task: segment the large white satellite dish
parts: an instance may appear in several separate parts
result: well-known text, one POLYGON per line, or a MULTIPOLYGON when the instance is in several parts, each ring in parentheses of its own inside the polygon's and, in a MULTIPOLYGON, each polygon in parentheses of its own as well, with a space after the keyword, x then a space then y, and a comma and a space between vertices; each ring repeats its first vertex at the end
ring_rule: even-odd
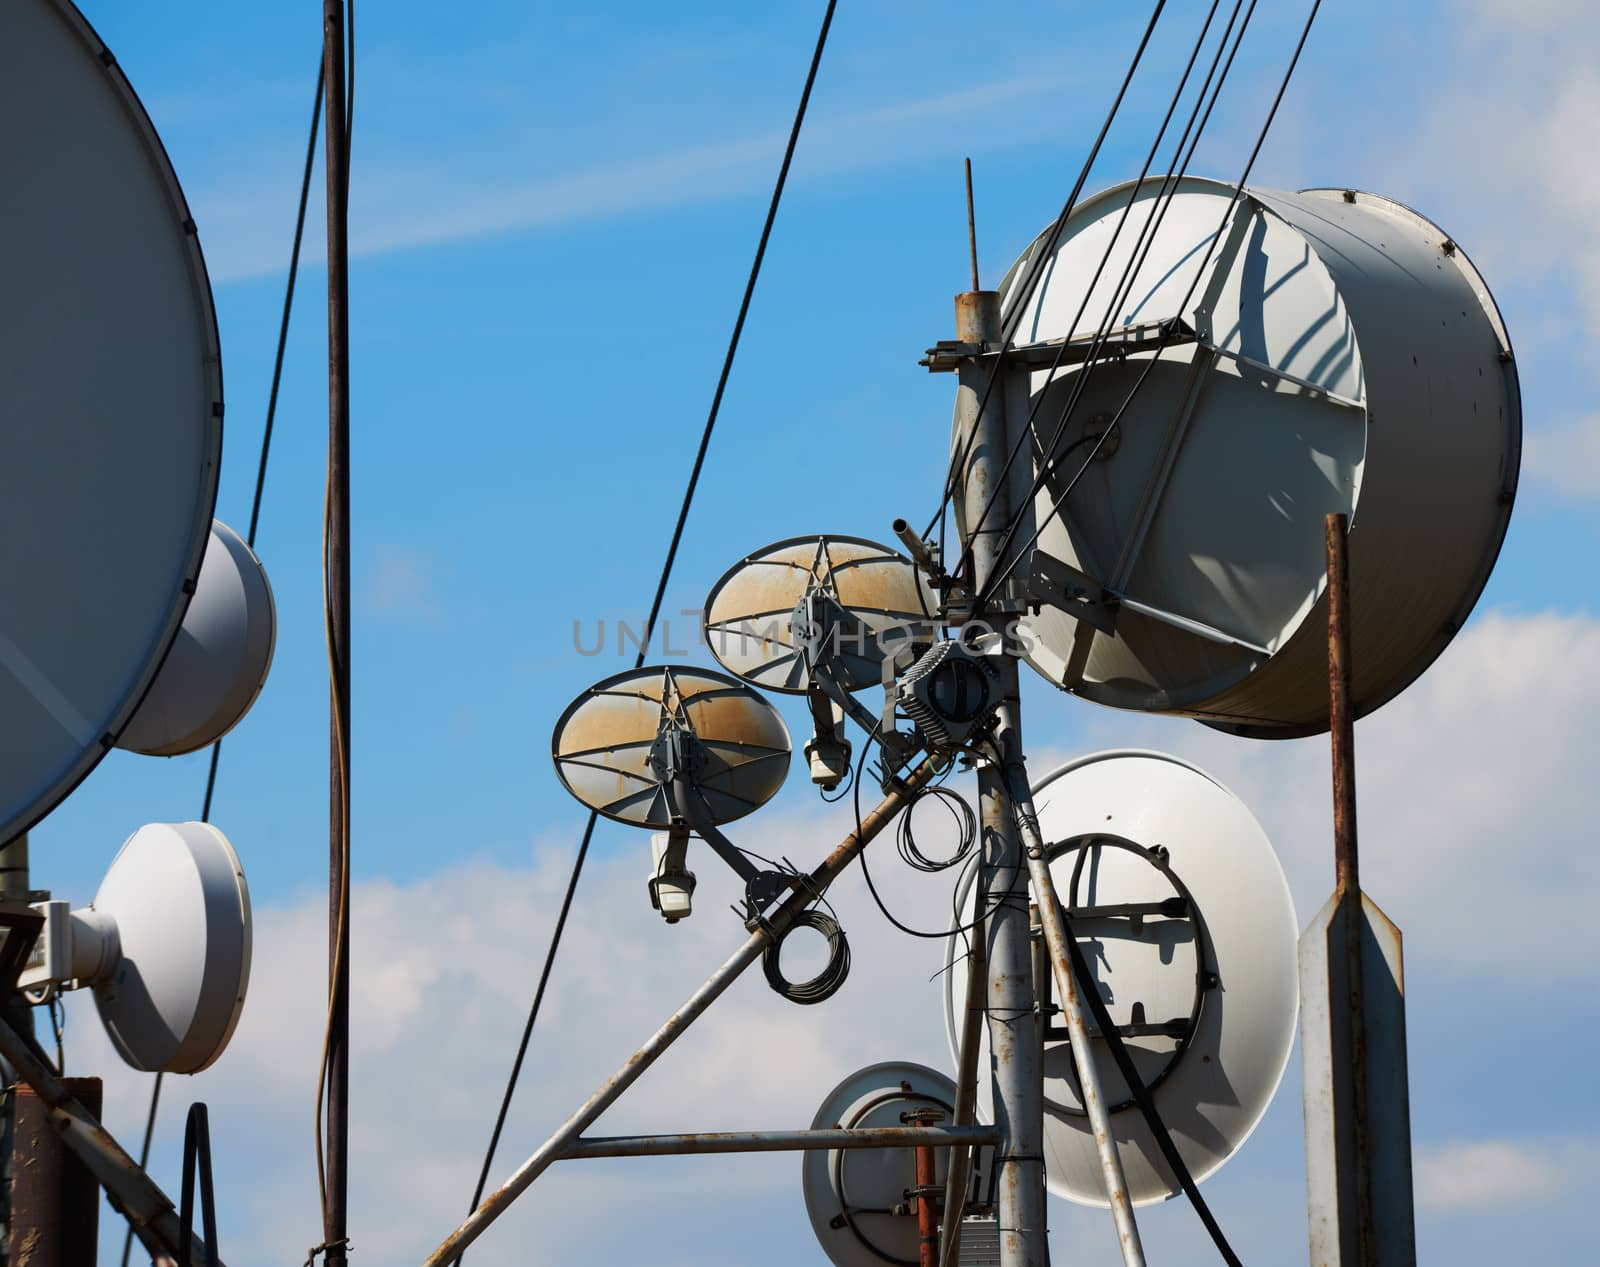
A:
MULTIPOLYGON (((1264 1114, 1279 1084, 1293 1044, 1298 999, 1297 924, 1287 884, 1272 848, 1248 809, 1217 781, 1176 758, 1153 752, 1103 752, 1069 763, 1039 781, 1034 792, 1042 834, 1052 847, 1051 874, 1063 903, 1076 910, 1073 925, 1114 1023, 1193 1177, 1199 1181, 1215 1171, 1241 1146, 1264 1114)), ((1103 1174, 1066 1041, 1051 1032, 1046 1040, 1044 1150, 1050 1191, 1082 1204, 1105 1206, 1103 1174)), ((1132 1199, 1136 1205, 1161 1201, 1180 1191, 1115 1065, 1097 1036, 1095 1059, 1132 1199)), ((959 937, 952 937, 947 958, 946 1008, 952 1051, 956 1050, 967 975, 959 937)), ((970 867, 959 890, 960 923, 971 922, 974 898, 970 867)), ((993 1117, 989 1079, 978 1079, 980 1115, 993 1117)))
MULTIPOLYGON (((1425 670, 1465 620, 1487 579, 1505 532, 1517 481, 1521 426, 1518 380, 1506 331, 1482 278, 1439 226, 1390 199, 1340 190, 1246 191, 1228 216, 1233 186, 1188 177, 1180 185, 1124 299, 1112 300, 1162 182, 1126 183, 1078 204, 1019 322, 1017 344, 1091 338, 1110 308, 1119 346, 1091 371, 1064 433, 1058 419, 1085 370, 1071 356, 1049 384, 1048 346, 1010 379, 1008 448, 1018 439, 1032 403, 1044 397, 1011 480, 1054 464, 1011 547, 1020 549, 1076 477, 1077 485, 1016 572, 1024 577, 1052 558, 1084 574, 1116 601, 1114 632, 1050 605, 1026 622, 1031 665, 1059 687, 1115 707, 1192 715, 1228 731, 1260 737, 1300 736, 1326 729, 1324 514, 1349 514, 1356 712, 1377 709, 1425 670), (1093 462, 1086 460, 1154 359, 1155 367, 1093 462), (1084 295, 1129 201, 1132 213, 1085 305, 1084 295), (1183 326, 1157 360, 1151 332, 1166 322, 1183 326)), ((1003 288, 1016 303, 1018 267, 1003 288)))
POLYGON ((264 685, 272 660, 276 634, 275 609, 270 584, 257 556, 231 528, 215 520, 196 588, 177 638, 137 712, 118 738, 119 747, 148 755, 171 756, 195 751, 220 739, 247 713, 264 685))
MULTIPOLYGON (((886 1264, 915 1264, 918 1260, 918 1221, 914 1215, 892 1212, 895 1206, 905 1207, 905 1190, 915 1185, 913 1148, 811 1150, 802 1154, 802 1184, 807 1213, 820 1244, 834 1267, 882 1267, 886 1264)), ((954 1124, 955 1085, 947 1075, 915 1063, 894 1061, 871 1065, 850 1075, 829 1093, 813 1118, 812 1129, 862 1129, 904 1126, 903 1113, 930 1108, 944 1114, 943 1125, 954 1124)), ((980 1188, 986 1182, 992 1149, 977 1149, 973 1183, 980 1188)), ((944 1184, 948 1163, 948 1149, 935 1152, 937 1183, 944 1184)))
POLYGON ((0 291, 0 842, 24 830, 59 802, 98 762, 134 713, 176 634, 198 573, 212 519, 223 421, 220 355, 211 295, 193 221, 159 139, 115 61, 74 6, 61 0, 11 0, 0 7, 0 117, 6 118, 6 178, 0 182, 0 220, 6 243, 5 281, 0 291))
POLYGON ((36 906, 47 918, 40 940, 19 982, 23 987, 93 987, 99 1015, 118 1053, 131 1067, 148 1072, 195 1073, 215 1062, 230 1040, 245 1000, 251 962, 252 922, 248 890, 238 857, 223 833, 206 822, 143 826, 123 844, 89 907, 72 912, 64 901, 47 901, 36 906))
POLYGON ((884 656, 918 641, 934 640, 939 599, 909 559, 887 546, 861 538, 829 535, 788 539, 760 549, 739 562, 713 586, 703 617, 705 641, 720 663, 732 673, 762 688, 787 693, 806 694, 812 678, 803 654, 804 638, 795 636, 794 617, 808 594, 822 592, 832 603, 809 617, 815 626, 838 631, 822 637, 831 670, 845 691, 881 685, 884 656))

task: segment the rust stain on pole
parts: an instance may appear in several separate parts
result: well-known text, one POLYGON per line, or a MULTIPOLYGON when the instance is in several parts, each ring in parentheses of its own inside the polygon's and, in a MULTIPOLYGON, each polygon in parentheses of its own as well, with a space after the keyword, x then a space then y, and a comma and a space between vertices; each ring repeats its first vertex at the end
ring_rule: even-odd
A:
POLYGON ((1328 588, 1330 723, 1337 898, 1343 906, 1350 1049, 1353 1090, 1353 1155, 1357 1196, 1359 1248, 1361 1267, 1378 1267, 1371 1184, 1371 1152, 1362 945, 1364 922, 1359 871, 1351 685, 1353 668, 1349 629, 1348 520, 1344 514, 1327 514, 1325 521, 1328 588))
POLYGON ((936 1170, 933 1146, 920 1145, 915 1148, 915 1175, 916 1193, 915 1197, 919 1234, 919 1267, 938 1267, 938 1246, 939 1228, 932 1194, 936 1189, 936 1170))

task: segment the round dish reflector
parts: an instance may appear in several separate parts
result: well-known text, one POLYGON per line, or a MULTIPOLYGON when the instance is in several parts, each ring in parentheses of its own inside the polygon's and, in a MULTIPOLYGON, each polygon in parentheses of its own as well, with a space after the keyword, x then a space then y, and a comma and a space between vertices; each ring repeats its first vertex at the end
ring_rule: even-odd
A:
POLYGON ((252 926, 248 891, 238 857, 223 833, 208 823, 190 822, 143 826, 128 839, 112 864, 89 909, 113 923, 116 951, 107 972, 93 984, 98 1011, 115 1047, 127 1064, 147 1072, 196 1073, 215 1061, 230 1040, 244 1003, 250 970, 252 926))
POLYGON ((572 796, 607 817, 630 825, 660 829, 669 825, 675 815, 662 778, 650 759, 662 730, 675 724, 692 730, 702 759, 692 778, 714 823, 732 822, 760 807, 779 790, 787 774, 792 746, 786 726, 774 707, 747 684, 708 669, 671 666, 649 666, 610 677, 583 692, 565 711, 555 727, 551 746, 558 776, 572 796))
POLYGON ((196 751, 220 739, 247 713, 265 683, 275 648, 275 608, 270 584, 257 556, 231 528, 216 520, 195 590, 177 638, 138 710, 118 738, 119 747, 148 755, 171 756, 196 751))
POLYGON ((724 668, 755 685, 782 693, 805 694, 811 681, 793 625, 796 610, 809 593, 822 592, 836 605, 819 614, 819 623, 838 632, 823 635, 831 666, 847 691, 880 685, 884 655, 912 643, 934 640, 939 599, 909 559, 888 547, 862 538, 831 536, 788 538, 748 556, 717 581, 707 600, 703 620, 706 643, 724 668), (828 613, 846 618, 840 627, 828 622, 828 613))
POLYGON ((0 6, 0 115, 9 120, 0 207, 7 238, 0 365, 0 839, 6 841, 48 812, 98 763, 135 711, 179 628, 212 522, 223 421, 220 356, 210 290, 192 219, 160 141, 116 62, 75 8, 61 0, 13 0, 0 6))
MULTIPOLYGON (((1051 848, 1050 872, 1113 1021, 1196 1181, 1214 1173, 1244 1142, 1269 1106, 1290 1056, 1298 1007, 1297 922, 1282 869, 1264 833, 1242 801, 1197 768, 1162 753, 1122 751, 1092 755, 1062 767, 1034 786, 1040 827, 1051 848)), ((1103 1178, 1063 1027, 1054 1019, 1046 1034, 1044 1150, 1050 1191, 1081 1204, 1105 1206, 1103 1178)), ((1102 1040, 1094 1034, 1095 1058, 1132 1199, 1138 1205, 1164 1200, 1180 1191, 1102 1040)), ((960 936, 953 936, 947 954, 946 1013, 954 1051, 967 974, 960 936)), ((975 872, 969 867, 959 888, 960 924, 972 921, 975 872)), ((989 1079, 979 1077, 979 1113, 993 1119, 989 1079)))
MULTIPOLYGON (((906 1206, 905 1191, 915 1186, 915 1149, 874 1149, 807 1150, 802 1157, 803 1198, 814 1231, 826 1255, 836 1267, 883 1267, 888 1264, 915 1264, 918 1260, 918 1222, 915 1214, 892 1214, 892 1207, 906 1206)), ((943 1126, 954 1122, 955 1083, 943 1073, 911 1062, 885 1062, 869 1066, 850 1075, 829 1093, 813 1119, 811 1129, 858 1129, 905 1126, 901 1113, 933 1108, 944 1114, 943 1126)), ((974 1186, 981 1190, 988 1177, 990 1148, 975 1149, 974 1186)), ((948 1166, 948 1148, 935 1150, 937 1183, 944 1184, 948 1166)))
MULTIPOLYGON (((1063 598, 1023 620, 1030 665, 1060 688, 1113 707, 1183 714, 1250 737, 1292 737, 1327 729, 1324 515, 1348 514, 1355 708, 1360 716, 1392 699, 1428 667, 1469 615, 1491 571, 1506 529, 1517 481, 1521 428, 1519 382, 1504 325, 1481 277, 1440 227, 1392 200, 1345 190, 1245 191, 1217 182, 1186 177, 1166 202, 1160 180, 1123 184, 1078 204, 1020 317, 1007 384, 1007 450, 1021 446, 1010 482, 1020 521, 1007 553, 1033 596, 1063 598), (1084 357, 1103 321, 1109 321, 1110 349, 1086 370, 1084 357), (1134 247, 1153 212, 1162 218, 1137 262, 1134 247), (1036 472, 1046 472, 1040 494, 1022 506, 1036 472)), ((1020 302, 1021 260, 1002 288, 1011 303, 1020 302)))

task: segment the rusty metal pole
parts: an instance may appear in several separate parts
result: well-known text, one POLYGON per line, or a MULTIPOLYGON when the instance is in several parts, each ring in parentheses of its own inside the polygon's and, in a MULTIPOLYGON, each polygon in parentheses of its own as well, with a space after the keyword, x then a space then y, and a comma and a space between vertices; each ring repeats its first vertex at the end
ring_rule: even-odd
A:
MULTIPOLYGON (((914 1168, 915 1198, 919 1235, 919 1267, 938 1267, 939 1224, 933 1194, 937 1189, 934 1147, 930 1144, 918 1144, 914 1149, 914 1168)), ((918 1125, 925 1127, 931 1124, 926 1116, 919 1114, 914 1117, 918 1125)))
POLYGON ((1403 941, 1400 931, 1361 888, 1357 848, 1347 521, 1341 514, 1326 519, 1330 725, 1337 887, 1300 938, 1301 1022, 1309 1229, 1313 1264, 1328 1267, 1416 1267, 1404 993, 1403 941))
MULTIPOLYGON (((0 1200, 0 1251, 6 1264, 11 1263, 9 1230, 12 1225, 16 1097, 17 1071, 6 1062, 0 1062, 0 1076, 4 1082, 3 1101, 0 1105, 3 1121, 0 1125, 0 1200)), ((30 899, 29 837, 26 831, 0 847, 0 904, 27 904, 30 899)), ((9 998, 0 999, 0 1009, 11 1026, 31 1038, 34 1033, 33 1010, 19 991, 13 991, 9 998)))
MULTIPOLYGON (((1017 659, 1008 653, 999 658, 1001 699, 994 736, 1001 760, 985 759, 978 768, 982 893, 989 894, 987 999, 995 1123, 1003 1136, 995 1157, 1001 1267, 1047 1267, 1048 1251, 1043 1148, 1043 1072, 1035 994, 1024 859, 1005 773, 1006 766, 1022 757, 1017 659)), ((1009 499, 999 481, 1006 448, 1004 382, 988 387, 989 372, 979 359, 969 359, 959 368, 957 452, 969 451, 967 468, 957 476, 965 524, 973 524, 993 494, 995 503, 983 530, 964 542, 971 559, 970 590, 978 594, 1001 563, 997 547, 1010 517, 1009 499), (987 406, 979 410, 986 388, 990 391, 987 406)), ((955 297, 957 339, 967 344, 998 345, 1003 336, 998 292, 974 290, 955 297)))
MULTIPOLYGON (((30 1041, 4 1020, 0 1020, 0 1056, 49 1108, 49 1123, 105 1190, 113 1207, 121 1212, 157 1263, 174 1258, 179 1237, 178 1214, 172 1202, 67 1088, 30 1041)), ((208 1267, 209 1253, 199 1237, 193 1241, 191 1267, 208 1267)))
POLYGON ((1359 873, 1351 684, 1353 672, 1349 627, 1349 589, 1347 543, 1348 520, 1344 514, 1328 514, 1325 523, 1328 588, 1330 720, 1336 874, 1336 900, 1342 908, 1348 1009, 1355 1138, 1353 1151, 1358 1218, 1358 1235, 1361 1267, 1377 1267, 1373 1214, 1369 1138, 1370 1116, 1367 1091, 1367 1043, 1362 944, 1364 923, 1359 873))
MULTIPOLYGON (((13 1214, 8 1237, 9 1262, 19 1267, 95 1267, 98 1235, 99 1187, 92 1172, 68 1147, 51 1123, 51 1106, 24 1085, 15 1091, 15 1124, 12 1150, 13 1214)), ((102 1085, 99 1078, 63 1078, 63 1086, 93 1117, 101 1117, 102 1085)))
POLYGON ((329 1033, 326 1078, 326 1205, 323 1212, 327 1267, 343 1267, 347 1257, 350 924, 349 881, 351 774, 350 606, 348 224, 349 135, 347 125, 343 0, 323 0, 324 115, 327 223, 329 435, 325 525, 327 630, 332 676, 330 715, 329 1033))

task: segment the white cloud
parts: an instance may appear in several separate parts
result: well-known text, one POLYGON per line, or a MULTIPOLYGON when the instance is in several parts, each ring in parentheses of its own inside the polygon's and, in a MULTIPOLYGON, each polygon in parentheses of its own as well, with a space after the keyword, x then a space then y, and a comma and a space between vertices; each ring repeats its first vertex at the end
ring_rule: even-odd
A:
POLYGON ((1559 427, 1531 430, 1525 438, 1523 473, 1536 479, 1559 495, 1574 500, 1589 500, 1600 498, 1600 413, 1559 427))
MULTIPOLYGON (((605 162, 533 181, 507 182, 503 175, 526 167, 525 140, 518 137, 493 150, 468 147, 425 157, 409 151, 358 160, 352 181, 351 253, 357 257, 703 203, 770 187, 787 137, 786 129, 605 162)), ((968 125, 987 111, 1014 110, 1018 102, 1060 98, 1058 77, 1015 77, 952 92, 811 118, 793 179, 801 181, 904 161, 948 143, 938 125, 968 125)), ((196 190, 211 276, 218 283, 273 274, 285 266, 286 241, 280 241, 281 210, 273 200, 238 192, 240 173, 230 172, 230 190, 196 190)), ((303 263, 318 263, 323 257, 313 234, 303 248, 303 263)), ((1028 130, 1014 125, 1007 132, 1008 144, 1027 140, 1028 130)))
POLYGON ((1497 1139, 1452 1143, 1420 1152, 1415 1163, 1416 1202, 1420 1209, 1463 1214, 1482 1211, 1515 1209, 1555 1202, 1568 1193, 1586 1185, 1600 1159, 1600 1145, 1592 1141, 1520 1141, 1497 1139))
MULTIPOLYGON (((1416 685, 1356 726, 1362 884, 1406 934, 1408 969, 1432 979, 1476 976, 1535 984, 1600 978, 1596 955, 1582 952, 1600 895, 1600 860, 1589 847, 1597 805, 1593 774, 1599 752, 1593 722, 1593 701, 1600 697, 1600 621, 1585 616, 1489 614, 1471 623, 1416 685), (1500 932, 1485 936, 1484 919, 1492 912, 1500 932)), ((1234 739, 1191 723, 1107 715, 1092 731, 1102 744, 1168 748, 1189 757, 1231 786, 1253 809, 1281 854, 1303 923, 1327 899, 1333 880, 1328 739, 1268 742, 1234 739)))

